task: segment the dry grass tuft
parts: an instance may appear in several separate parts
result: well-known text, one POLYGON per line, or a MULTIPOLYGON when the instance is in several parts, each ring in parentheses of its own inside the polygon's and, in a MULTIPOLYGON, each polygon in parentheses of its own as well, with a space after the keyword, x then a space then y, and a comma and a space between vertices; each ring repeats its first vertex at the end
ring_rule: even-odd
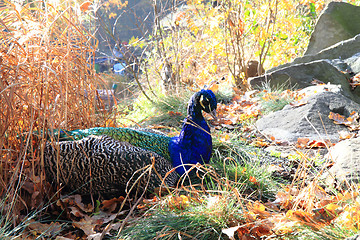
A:
POLYGON ((95 90, 102 81, 96 74, 93 67, 96 45, 96 39, 82 26, 78 16, 72 7, 62 9, 48 4, 34 2, 23 6, 18 6, 8 1, 5 6, 0 6, 0 47, 0 107, 0 199, 18 199, 19 206, 12 209, 18 211, 31 208, 23 197, 18 195, 24 183, 31 194, 42 193, 44 175, 42 170, 43 166, 42 150, 45 140, 43 135, 46 130, 55 128, 72 129, 93 127, 104 121, 104 114, 96 112, 95 90))

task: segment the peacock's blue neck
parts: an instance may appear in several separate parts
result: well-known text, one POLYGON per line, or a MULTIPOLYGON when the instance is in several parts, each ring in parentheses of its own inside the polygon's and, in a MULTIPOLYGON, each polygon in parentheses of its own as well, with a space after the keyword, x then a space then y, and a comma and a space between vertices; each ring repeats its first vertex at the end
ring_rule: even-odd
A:
POLYGON ((169 144, 169 150, 173 165, 176 169, 176 170, 180 175, 184 174, 186 170, 190 170, 191 166, 186 164, 208 163, 210 159, 212 150, 212 141, 210 133, 210 129, 203 116, 200 109, 194 104, 190 104, 188 110, 188 117, 185 119, 182 130, 178 136, 172 138, 169 144))

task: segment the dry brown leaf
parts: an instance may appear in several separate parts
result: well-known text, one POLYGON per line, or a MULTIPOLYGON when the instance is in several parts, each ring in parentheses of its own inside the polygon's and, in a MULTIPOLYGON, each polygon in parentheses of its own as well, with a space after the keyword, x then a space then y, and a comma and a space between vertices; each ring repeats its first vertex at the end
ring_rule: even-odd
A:
POLYGON ((263 221, 256 226, 251 229, 252 234, 259 238, 263 236, 270 235, 272 233, 272 229, 274 225, 268 220, 264 220, 266 221, 263 221))
POLYGON ((97 233, 94 231, 95 225, 92 220, 90 216, 84 215, 84 219, 83 217, 80 221, 73 221, 72 224, 75 227, 80 229, 84 232, 86 236, 89 236, 97 233))
POLYGON ((308 104, 308 101, 305 99, 301 99, 290 103, 291 106, 293 107, 297 107, 302 106, 308 104))
POLYGON ((301 210, 288 210, 286 213, 286 217, 291 219, 296 220, 303 222, 308 222, 308 223, 312 222, 312 214, 301 210))
POLYGON ((360 73, 359 73, 357 74, 351 78, 350 79, 350 84, 352 88, 353 91, 357 86, 360 86, 360 73))
POLYGON ((308 138, 298 138, 297 141, 297 147, 302 148, 304 148, 308 146, 308 142, 311 140, 308 138))
POLYGON ((237 235, 239 239, 244 240, 253 240, 257 239, 253 236, 251 236, 251 232, 249 228, 251 227, 250 225, 246 227, 239 227, 236 232, 237 232, 237 235))
POLYGON ((257 147, 265 147, 269 146, 269 143, 264 139, 259 138, 257 139, 252 142, 252 146, 253 145, 257 147))
POLYGON ((60 223, 56 222, 48 223, 50 224, 42 223, 38 222, 34 220, 30 220, 30 225, 29 223, 27 227, 34 236, 41 235, 48 237, 52 237, 54 236, 61 231, 61 227, 60 223))
POLYGON ((314 213, 314 220, 318 222, 329 223, 342 212, 342 210, 340 206, 334 203, 331 203, 326 206, 322 208, 315 209, 314 208, 312 212, 314 213))
POLYGON ((90 213, 94 211, 94 207, 90 204, 84 205, 86 204, 83 204, 81 195, 76 194, 75 196, 74 194, 74 202, 78 208, 85 212, 90 213))
POLYGON ((351 131, 359 130, 360 128, 360 123, 358 122, 359 118, 359 116, 358 112, 353 111, 348 118, 346 118, 343 116, 337 113, 330 112, 329 115, 329 119, 331 119, 333 120, 335 124, 339 124, 347 126, 351 131))
POLYGON ((118 213, 109 213, 101 211, 100 211, 96 214, 91 216, 91 221, 95 224, 100 225, 108 223, 116 218, 116 217, 126 213, 128 211, 122 211, 118 213))
POLYGON ((247 206, 248 209, 259 216, 259 217, 264 218, 270 217, 271 214, 270 213, 266 211, 266 209, 265 205, 264 205, 258 201, 256 201, 253 203, 249 202, 247 206))
POLYGON ((99 208, 103 210, 103 211, 112 212, 115 210, 119 203, 122 203, 124 201, 124 197, 122 196, 118 197, 120 198, 115 198, 108 200, 104 200, 99 208))
POLYGON ((290 209, 292 208, 294 203, 293 204, 294 197, 288 192, 283 192, 281 191, 276 194, 276 201, 275 199, 274 204, 279 204, 282 208, 286 209, 290 209))
POLYGON ((74 217, 79 218, 83 218, 86 214, 81 211, 80 209, 75 206, 69 206, 69 207, 71 210, 71 212, 70 212, 74 217))
POLYGON ((329 147, 334 145, 334 144, 327 140, 321 141, 313 140, 309 142, 307 147, 310 148, 324 148, 329 147))

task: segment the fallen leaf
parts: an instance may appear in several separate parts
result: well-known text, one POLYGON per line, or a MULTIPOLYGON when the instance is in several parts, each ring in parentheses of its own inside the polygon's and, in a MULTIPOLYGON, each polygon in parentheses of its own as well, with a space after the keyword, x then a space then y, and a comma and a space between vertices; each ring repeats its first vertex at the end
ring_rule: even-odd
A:
POLYGON ((332 203, 331 203, 326 206, 326 207, 315 209, 312 210, 313 214, 314 212, 314 218, 313 216, 314 221, 326 223, 330 223, 333 219, 339 215, 342 211, 341 207, 336 204, 332 203))
POLYGON ((120 198, 115 198, 108 200, 104 200, 101 204, 100 209, 102 209, 104 211, 113 212, 115 210, 119 203, 122 203, 124 201, 124 197, 122 196, 118 197, 120 198))
POLYGON ((313 140, 309 142, 308 145, 309 148, 326 148, 326 147, 334 145, 335 144, 330 143, 332 142, 326 141, 321 141, 313 140))
POLYGON ((266 209, 265 205, 264 205, 258 201, 256 201, 253 203, 249 202, 247 206, 247 208, 260 217, 263 218, 269 217, 271 215, 270 213, 266 211, 266 209))
POLYGON ((325 83, 317 79, 313 78, 314 79, 310 82, 314 85, 325 85, 325 83))
POLYGON ((337 113, 330 112, 329 115, 329 119, 333 120, 335 124, 344 125, 348 127, 351 131, 359 130, 360 128, 360 123, 358 122, 359 118, 359 116, 358 112, 352 111, 354 112, 350 113, 350 116, 346 118, 343 116, 337 113))
POLYGON ((308 146, 308 142, 311 140, 308 138, 298 138, 297 141, 297 147, 302 148, 306 148, 308 146))
POLYGON ((294 101, 289 104, 293 107, 297 107, 302 106, 308 104, 308 101, 305 99, 299 99, 301 100, 294 101))
POLYGON ((54 239, 57 240, 73 240, 73 238, 69 238, 61 236, 58 236, 54 239))
POLYGON ((48 237, 52 237, 56 235, 61 231, 61 227, 60 223, 56 222, 48 223, 50 224, 42 223, 38 222, 34 220, 30 220, 30 222, 27 227, 34 236, 40 235, 48 237))
POLYGON ((168 113, 171 117, 178 116, 182 116, 182 113, 178 112, 170 111, 168 113))
POLYGON ((312 218, 312 214, 304 211, 298 210, 288 210, 286 213, 286 217, 291 219, 298 220, 304 222, 308 222, 310 223, 312 218))
POLYGON ((102 233, 96 233, 94 234, 88 235, 87 240, 101 240, 102 238, 101 239, 102 233))
POLYGON ((356 134, 355 133, 351 133, 348 131, 342 130, 344 131, 339 131, 339 138, 342 140, 350 139, 354 137, 355 137, 356 134))
POLYGON ((80 10, 83 12, 87 11, 89 8, 89 7, 92 3, 90 1, 87 1, 83 2, 80 6, 80 10))
POLYGON ((250 176, 249 179, 249 181, 253 183, 254 184, 258 184, 257 180, 254 176, 250 176))
POLYGON ((84 232, 86 236, 89 236, 97 233, 94 231, 95 225, 92 220, 88 215, 84 215, 84 219, 83 217, 80 221, 73 221, 72 224, 75 227, 80 229, 84 232))
POLYGON ((253 141, 252 144, 253 145, 257 147, 265 147, 269 146, 269 144, 266 140, 262 139, 257 139, 253 141))
POLYGON ((360 86, 360 73, 359 73, 357 74, 351 78, 350 79, 350 84, 352 88, 353 91, 357 86, 360 86))
POLYGON ((240 227, 241 226, 235 226, 237 227, 232 227, 224 229, 222 229, 222 233, 228 236, 231 240, 235 239, 234 235, 240 227))
POLYGON ((169 207, 175 209, 184 209, 189 206, 190 202, 190 198, 184 195, 179 195, 181 196, 170 196, 168 201, 169 207))

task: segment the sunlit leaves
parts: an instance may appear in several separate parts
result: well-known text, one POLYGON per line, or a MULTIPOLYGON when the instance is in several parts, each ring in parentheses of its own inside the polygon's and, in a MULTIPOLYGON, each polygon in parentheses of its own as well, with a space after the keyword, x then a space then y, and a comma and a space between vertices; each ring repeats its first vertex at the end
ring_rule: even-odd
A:
POLYGON ((117 14, 112 12, 112 13, 109 14, 109 19, 114 18, 116 18, 117 14))
POLYGON ((118 0, 106 0, 102 2, 102 5, 106 11, 111 11, 115 6, 117 9, 121 9, 127 7, 128 3, 128 1, 118 0))

